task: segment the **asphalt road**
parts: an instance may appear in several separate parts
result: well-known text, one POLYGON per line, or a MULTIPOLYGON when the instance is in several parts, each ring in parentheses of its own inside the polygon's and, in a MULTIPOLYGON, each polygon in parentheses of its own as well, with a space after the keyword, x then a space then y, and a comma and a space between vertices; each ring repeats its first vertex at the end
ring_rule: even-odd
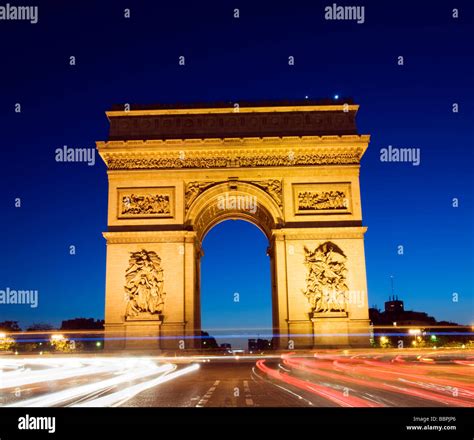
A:
POLYGON ((369 352, 333 352, 297 354, 286 354, 270 357, 180 357, 176 358, 140 357, 78 357, 68 358, 57 356, 39 359, 32 357, 0 357, 1 378, 0 385, 1 405, 27 407, 70 406, 183 407, 439 407, 474 406, 474 384, 472 380, 474 353, 468 351, 444 353, 390 352, 373 350, 369 352))
POLYGON ((230 359, 223 361, 215 360, 205 363, 201 363, 199 369, 172 382, 165 383, 154 389, 150 389, 133 398, 123 405, 127 406, 194 407, 217 407, 294 406, 309 405, 306 402, 294 395, 283 390, 264 377, 256 368, 255 360, 249 361, 242 359, 238 360, 230 359))

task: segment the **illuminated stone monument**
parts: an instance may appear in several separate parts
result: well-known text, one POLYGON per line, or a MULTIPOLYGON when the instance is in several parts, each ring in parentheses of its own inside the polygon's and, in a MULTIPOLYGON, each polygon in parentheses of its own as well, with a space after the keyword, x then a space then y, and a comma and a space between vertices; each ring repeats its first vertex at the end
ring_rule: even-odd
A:
POLYGON ((110 122, 109 140, 97 143, 97 148, 108 169, 109 185, 107 247, 105 328, 108 348, 129 348, 134 347, 172 349, 197 347, 200 342, 193 337, 200 335, 200 274, 201 244, 206 233, 216 224, 227 219, 242 219, 254 223, 268 237, 270 258, 274 333, 280 347, 366 346, 369 340, 369 328, 364 243, 359 182, 360 160, 368 145, 369 135, 358 135, 355 120, 358 106, 351 102, 343 103, 306 100, 298 103, 264 103, 244 105, 205 105, 134 107, 128 111, 116 108, 106 113, 110 122))

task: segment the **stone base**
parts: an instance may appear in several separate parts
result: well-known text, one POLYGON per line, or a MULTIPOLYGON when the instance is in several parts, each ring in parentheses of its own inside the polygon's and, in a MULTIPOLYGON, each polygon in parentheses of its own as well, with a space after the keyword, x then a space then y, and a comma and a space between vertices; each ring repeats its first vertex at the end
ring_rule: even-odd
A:
POLYGON ((106 324, 105 329, 105 350, 125 350, 129 349, 133 350, 137 349, 144 350, 157 350, 161 349, 161 328, 162 320, 156 319, 135 319, 137 318, 128 319, 122 324, 106 324))
POLYGON ((152 319, 128 318, 124 323, 105 324, 105 350, 148 350, 152 351, 161 350, 167 350, 174 351, 200 348, 200 341, 193 332, 188 331, 184 322, 167 322, 157 318, 152 319))
POLYGON ((364 347, 370 347, 369 320, 351 320, 343 316, 339 317, 335 316, 327 316, 329 314, 324 314, 325 316, 316 316, 311 319, 313 326, 314 339, 313 348, 364 347))
POLYGON ((160 324, 163 320, 163 316, 160 314, 143 313, 136 316, 129 316, 125 318, 126 323, 127 322, 143 322, 143 321, 147 322, 151 321, 156 322, 160 322, 160 324))

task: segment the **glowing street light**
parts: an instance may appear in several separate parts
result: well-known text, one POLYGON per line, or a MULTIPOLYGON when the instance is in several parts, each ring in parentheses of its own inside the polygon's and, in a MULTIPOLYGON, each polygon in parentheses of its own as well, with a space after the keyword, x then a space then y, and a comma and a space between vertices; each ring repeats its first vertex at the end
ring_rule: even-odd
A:
POLYGON ((421 329, 414 329, 412 328, 408 330, 408 333, 412 335, 417 335, 421 334, 421 329))

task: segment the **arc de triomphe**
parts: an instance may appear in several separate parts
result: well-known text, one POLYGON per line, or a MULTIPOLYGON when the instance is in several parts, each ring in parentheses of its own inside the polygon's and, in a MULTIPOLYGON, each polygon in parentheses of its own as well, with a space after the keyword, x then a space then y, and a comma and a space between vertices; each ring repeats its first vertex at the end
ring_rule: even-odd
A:
POLYGON ((369 328, 364 243, 359 182, 360 161, 369 143, 369 135, 358 135, 355 120, 358 104, 306 100, 302 102, 211 105, 165 106, 114 108, 106 113, 110 122, 109 139, 104 142, 97 142, 97 148, 108 169, 108 231, 104 233, 107 243, 105 328, 108 348, 146 347, 172 349, 198 347, 200 331, 200 265, 202 239, 213 226, 226 219, 244 219, 257 225, 268 238, 270 259, 273 314, 273 332, 280 347, 365 346, 369 340, 369 328))

